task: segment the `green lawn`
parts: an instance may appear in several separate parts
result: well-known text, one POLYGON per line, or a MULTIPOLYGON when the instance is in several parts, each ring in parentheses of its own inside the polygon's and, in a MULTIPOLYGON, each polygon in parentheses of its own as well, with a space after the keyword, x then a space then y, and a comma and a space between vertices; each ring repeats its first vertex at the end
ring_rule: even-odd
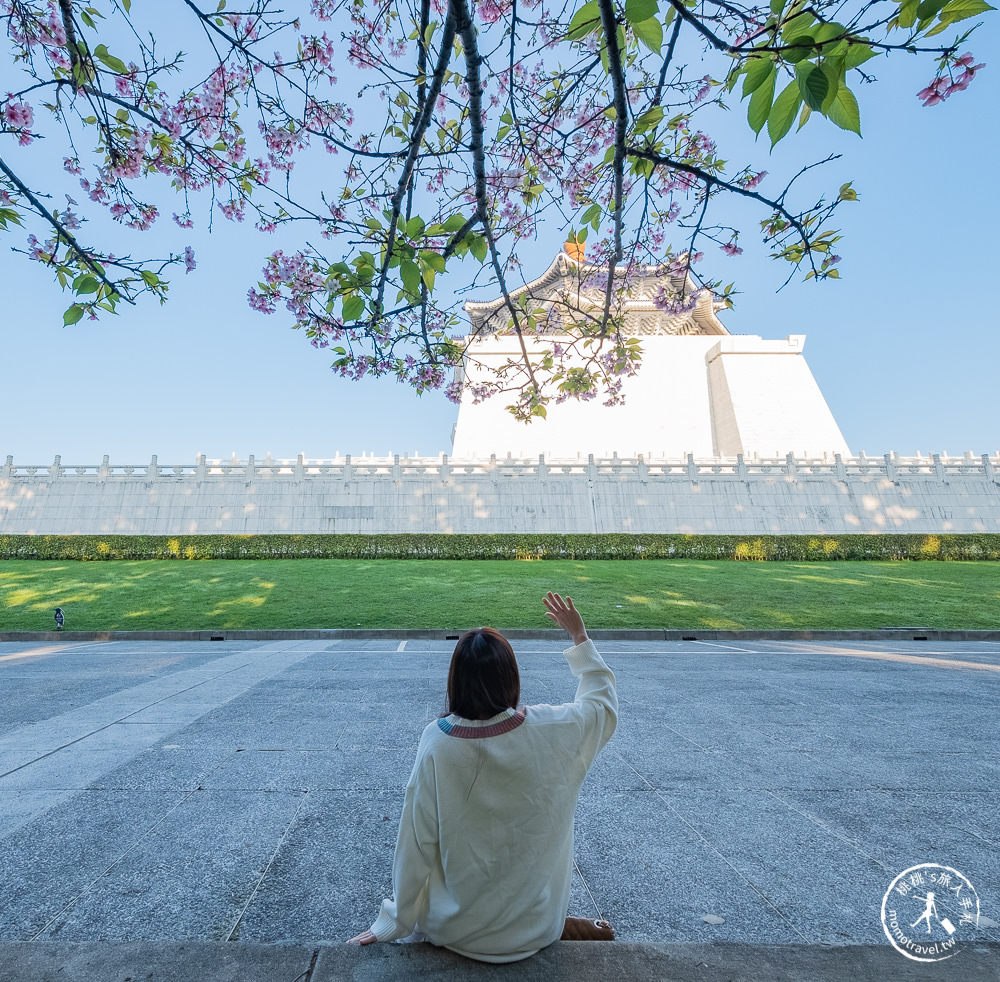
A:
POLYGON ((0 630, 52 630, 54 609, 64 608, 67 630, 158 629, 436 628, 456 630, 484 624, 505 628, 547 627, 540 598, 549 589, 573 596, 593 628, 723 629, 928 627, 935 628, 1000 628, 1000 562, 900 562, 762 563, 679 561, 448 561, 260 560, 230 561, 0 562, 0 630))

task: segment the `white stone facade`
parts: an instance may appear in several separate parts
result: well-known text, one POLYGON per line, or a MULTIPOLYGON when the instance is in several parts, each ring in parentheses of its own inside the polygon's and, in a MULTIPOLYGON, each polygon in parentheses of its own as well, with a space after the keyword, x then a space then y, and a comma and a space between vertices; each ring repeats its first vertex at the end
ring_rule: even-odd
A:
POLYGON ((448 532, 452 533, 551 532, 717 533, 1000 532, 1000 454, 979 457, 787 458, 768 460, 738 458, 517 460, 513 459, 375 458, 320 460, 208 461, 201 457, 194 464, 122 466, 109 464, 76 467, 15 465, 10 457, 0 469, 0 534, 187 534, 448 532))
MULTIPOLYGON (((465 388, 453 436, 452 456, 464 458, 514 455, 518 457, 574 457, 579 453, 603 456, 672 458, 730 456, 782 457, 789 452, 801 457, 850 456, 849 449, 802 354, 805 336, 796 334, 778 342, 742 335, 656 335, 642 338, 643 356, 639 373, 625 382, 626 402, 623 406, 605 407, 599 398, 588 402, 569 401, 548 407, 548 418, 527 424, 518 421, 504 408, 507 401, 501 394, 474 405, 472 388, 465 388)), ((475 343, 475 360, 466 370, 471 386, 520 350, 512 335, 491 335, 475 343)), ((525 339, 530 352, 535 355, 551 340, 525 339)))
POLYGON ((729 456, 850 456, 849 449, 802 355, 805 335, 792 335, 782 340, 765 340, 758 336, 731 335, 715 314, 725 305, 687 281, 665 275, 663 267, 639 267, 630 271, 611 310, 622 322, 622 335, 639 339, 643 353, 639 374, 625 379, 625 404, 605 407, 602 398, 548 403, 547 417, 525 425, 505 409, 512 397, 501 393, 477 403, 477 394, 497 378, 498 370, 523 359, 522 344, 534 364, 555 345, 569 343, 563 324, 594 322, 603 312, 607 268, 582 264, 561 252, 546 272, 511 295, 538 315, 538 334, 515 335, 504 300, 465 304, 471 325, 466 358, 458 376, 466 383, 453 435, 452 456, 463 458, 497 455, 568 457, 584 454, 673 458, 729 456), (657 293, 665 287, 692 297, 694 305, 688 312, 671 314, 657 307, 657 293))

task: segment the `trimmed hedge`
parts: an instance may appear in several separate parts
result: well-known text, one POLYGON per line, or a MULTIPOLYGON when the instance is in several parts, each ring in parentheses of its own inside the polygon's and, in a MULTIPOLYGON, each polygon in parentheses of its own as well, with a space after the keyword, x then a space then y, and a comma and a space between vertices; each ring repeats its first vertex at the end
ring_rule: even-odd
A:
POLYGON ((868 560, 1000 560, 1000 533, 951 535, 903 534, 789 535, 576 534, 432 534, 190 535, 186 536, 96 535, 0 535, 0 559, 63 560, 227 559, 418 559, 521 560, 574 559, 583 560, 680 559, 769 561, 868 560))

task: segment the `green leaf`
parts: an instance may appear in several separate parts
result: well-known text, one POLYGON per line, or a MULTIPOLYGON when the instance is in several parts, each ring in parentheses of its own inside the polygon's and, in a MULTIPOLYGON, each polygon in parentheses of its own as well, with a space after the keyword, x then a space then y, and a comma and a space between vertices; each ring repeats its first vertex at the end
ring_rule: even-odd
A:
POLYGON ((825 44, 834 39, 850 33, 845 26, 837 22, 825 22, 818 25, 812 32, 813 38, 817 44, 825 44))
POLYGON ((862 43, 858 43, 849 45, 844 59, 846 68, 851 69, 855 68, 872 58, 877 54, 869 45, 862 43))
POLYGON ((467 219, 460 213, 454 213, 445 220, 443 226, 446 232, 452 233, 457 231, 462 228, 467 219))
POLYGON ((652 18, 644 21, 630 24, 638 40, 655 53, 659 54, 662 48, 663 40, 663 29, 658 19, 652 18))
POLYGON ((581 222, 594 228, 595 232, 598 231, 603 210, 601 206, 595 203, 586 209, 581 217, 581 222))
POLYGON ((900 27, 907 28, 911 27, 915 23, 917 16, 917 9, 919 5, 919 0, 903 0, 900 6, 897 18, 900 27))
POLYGON ((856 201, 860 198, 852 186, 852 182, 848 182, 841 186, 838 197, 839 200, 850 201, 856 201))
POLYGON ((438 273, 445 273, 446 263, 445 256, 430 250, 421 250, 419 256, 420 261, 422 265, 433 270, 438 273))
POLYGON ((84 314, 84 310, 81 306, 74 304, 64 312, 64 326, 70 326, 80 321, 84 314))
POLYGON ((488 244, 484 236, 476 234, 470 234, 468 237, 469 248, 475 258, 481 262, 485 262, 488 254, 488 244))
POLYGON ((755 134, 759 134, 768 119, 774 95, 775 81, 775 75, 771 74, 752 94, 748 108, 748 123, 755 134))
POLYGON ((941 9, 940 18, 941 22, 953 23, 996 9, 984 0, 952 0, 941 9))
POLYGON ((770 5, 771 14, 778 19, 784 8, 784 4, 785 0, 771 0, 770 5))
MULTIPOLYGON (((812 13, 799 11, 789 17, 782 28, 781 34, 784 44, 793 44, 800 35, 810 34, 816 19, 812 13)), ((796 3, 791 9, 795 9, 796 3)))
POLYGON ((91 275, 85 275, 78 278, 74 283, 74 288, 77 295, 83 295, 97 292, 100 286, 100 281, 95 277, 91 275))
POLYGON ((408 293, 414 296, 419 295, 421 278, 419 269, 416 263, 409 260, 404 260, 400 265, 400 270, 402 282, 405 289, 408 293))
POLYGON ((626 0, 625 5, 625 18, 631 24, 640 23, 655 17, 658 11, 658 4, 657 0, 626 0))
POLYGON ((636 120, 635 127, 636 133, 642 133, 657 126, 662 119, 664 114, 663 110, 661 106, 654 106, 645 112, 636 120))
POLYGON ((842 59, 834 58, 826 58, 819 66, 827 80, 828 86, 827 94, 819 111, 825 114, 834 100, 839 90, 845 84, 845 74, 846 70, 842 59))
POLYGON ((116 118, 118 121, 123 123, 129 121, 129 115, 128 111, 124 108, 119 108, 116 112, 116 118))
POLYGON ((808 34, 796 35, 788 47, 782 49, 781 54, 784 59, 793 64, 801 62, 814 56, 816 52, 815 44, 815 40, 812 35, 808 34))
POLYGON ((597 0, 590 0, 573 16, 568 29, 567 36, 568 40, 579 40, 598 30, 601 25, 600 8, 597 0))
POLYGON ((797 83, 803 100, 810 109, 821 109, 829 91, 829 82, 822 68, 812 63, 804 63, 796 66, 797 83))
POLYGON ((156 273, 145 269, 141 271, 141 276, 147 287, 154 288, 160 283, 159 278, 156 273))
POLYGON ((921 20, 932 17, 938 14, 945 5, 948 0, 924 0, 919 5, 917 9, 917 17, 921 20))
POLYGON ((793 81, 788 84, 775 101, 767 119, 768 133, 771 139, 772 148, 789 131, 802 103, 802 98, 798 81, 793 81))
POLYGON ((123 6, 126 13, 130 13, 131 0, 122 0, 123 6))
POLYGON ((797 131, 802 129, 810 117, 812 112, 811 108, 807 104, 803 104, 800 116, 797 131))
POLYGON ((768 58, 754 58, 747 61, 746 70, 741 96, 746 97, 762 85, 766 79, 776 71, 776 64, 768 58))
POLYGON ((23 225, 21 215, 15 210, 11 208, 0 208, 0 228, 7 229, 9 224, 15 224, 19 226, 23 225))
POLYGON ((100 43, 94 50, 94 55, 104 64, 113 71, 119 74, 127 74, 127 67, 122 61, 108 52, 106 45, 100 43))
POLYGON ((356 296, 344 297, 343 304, 343 319, 345 322, 356 321, 364 314, 366 306, 363 298, 356 296))
POLYGON ((423 233, 425 226, 423 219, 419 216, 414 216, 405 222, 405 234, 412 239, 419 237, 423 233))
POLYGON ((824 108, 823 112, 829 119, 842 129, 849 130, 861 135, 860 120, 860 113, 857 101, 852 92, 845 86, 840 86, 833 100, 828 107, 824 108))

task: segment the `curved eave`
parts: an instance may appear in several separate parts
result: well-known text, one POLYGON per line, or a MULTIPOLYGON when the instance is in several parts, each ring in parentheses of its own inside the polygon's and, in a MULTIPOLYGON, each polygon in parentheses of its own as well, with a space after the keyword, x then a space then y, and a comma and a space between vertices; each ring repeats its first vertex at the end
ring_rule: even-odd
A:
MULTIPOLYGON (((553 284, 569 272, 570 266, 586 271, 597 270, 603 268, 587 264, 578 264, 564 252, 560 251, 550 265, 538 278, 511 291, 509 295, 513 298, 525 293, 553 284)), ((493 312, 504 304, 504 298, 500 297, 494 300, 481 302, 467 301, 463 308, 467 313, 480 312, 487 314, 493 312)))
MULTIPOLYGON (((561 250, 547 269, 536 279, 513 290, 509 295, 512 300, 526 293, 533 294, 553 286, 573 271, 577 271, 581 277, 607 271, 607 266, 578 262, 561 250)), ((694 320, 710 334, 729 335, 729 331, 716 316, 716 312, 728 306, 724 302, 713 299, 709 302, 699 302, 692 313, 694 320)), ((462 306, 470 318, 472 334, 482 334, 485 322, 505 304, 504 297, 488 301, 468 301, 462 306)), ((651 312, 659 309, 648 299, 632 301, 627 307, 637 312, 651 312)), ((640 275, 651 276, 663 268, 661 264, 638 267, 640 275)), ((692 293, 698 289, 688 274, 685 279, 685 290, 692 293)))

